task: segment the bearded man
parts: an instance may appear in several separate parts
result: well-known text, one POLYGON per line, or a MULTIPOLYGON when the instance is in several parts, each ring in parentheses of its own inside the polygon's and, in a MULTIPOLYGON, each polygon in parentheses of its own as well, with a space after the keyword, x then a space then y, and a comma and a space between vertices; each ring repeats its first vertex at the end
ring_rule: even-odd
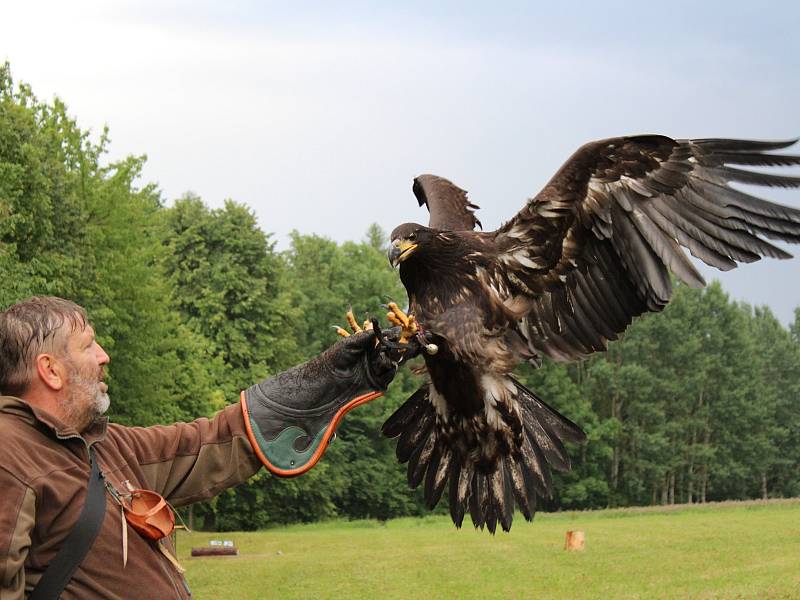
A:
POLYGON ((314 360, 246 389, 239 404, 230 405, 212 419, 143 428, 109 424, 104 415, 110 404, 104 369, 111 359, 98 342, 85 310, 72 302, 54 297, 34 297, 0 312, 0 574, 0 599, 9 600, 23 598, 190 598, 190 593, 168 535, 174 518, 166 502, 178 507, 210 497, 249 478, 265 463, 274 474, 295 475, 311 467, 318 460, 346 410, 380 395, 394 376, 399 360, 377 343, 373 332, 360 332, 337 343, 314 360), (70 547, 86 506, 93 477, 102 482, 95 536, 81 561, 74 561, 78 546, 70 547), (139 520, 142 502, 151 511, 139 520))

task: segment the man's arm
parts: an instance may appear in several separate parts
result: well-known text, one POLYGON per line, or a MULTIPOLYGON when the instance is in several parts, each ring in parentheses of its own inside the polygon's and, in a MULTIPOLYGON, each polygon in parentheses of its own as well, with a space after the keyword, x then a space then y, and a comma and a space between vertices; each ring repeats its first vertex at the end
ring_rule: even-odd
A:
POLYGON ((109 426, 109 436, 113 436, 124 452, 131 452, 142 469, 149 485, 174 505, 180 506, 211 497, 228 488, 245 481, 259 470, 261 463, 252 451, 245 429, 241 408, 237 403, 225 408, 212 419, 202 418, 189 423, 180 423, 168 426, 136 427, 109 426))
MULTIPOLYGON (((357 405, 380 395, 395 375, 398 365, 377 341, 375 332, 363 332, 340 341, 319 356, 251 387, 242 394, 242 403, 225 408, 213 420, 199 419, 191 423, 143 428, 110 427, 109 434, 133 453, 150 486, 175 505, 184 505, 210 497, 249 478, 265 463, 275 475, 294 476, 313 466, 320 457, 343 414, 357 405), (310 447, 300 452, 296 445, 301 442, 310 447), (276 459, 285 459, 287 464, 274 465, 276 459)), ((411 355, 412 346, 403 347, 404 359, 411 355)))
POLYGON ((24 598, 26 579, 24 563, 31 543, 31 535, 35 520, 35 496, 34 491, 5 470, 0 466, 0 535, 0 600, 20 600, 24 598))

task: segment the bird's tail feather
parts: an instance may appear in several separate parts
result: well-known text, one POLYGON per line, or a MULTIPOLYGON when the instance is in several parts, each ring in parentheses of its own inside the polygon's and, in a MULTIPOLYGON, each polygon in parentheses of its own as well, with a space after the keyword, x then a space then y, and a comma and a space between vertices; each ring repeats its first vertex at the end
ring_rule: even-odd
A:
POLYGON ((550 469, 569 470, 570 464, 564 441, 583 442, 586 436, 578 426, 541 400, 536 394, 512 378, 522 421, 521 446, 501 455, 488 467, 478 463, 460 439, 449 439, 436 421, 436 414, 429 398, 429 385, 422 386, 386 421, 382 429, 384 435, 391 438, 398 437, 396 453, 400 463, 408 463, 408 482, 414 489, 424 482, 424 498, 430 510, 436 506, 447 487, 451 519, 460 528, 467 510, 476 528, 486 528, 494 534, 498 521, 504 531, 510 530, 516 506, 527 520, 531 520, 535 511, 537 496, 548 497, 553 490, 550 469))

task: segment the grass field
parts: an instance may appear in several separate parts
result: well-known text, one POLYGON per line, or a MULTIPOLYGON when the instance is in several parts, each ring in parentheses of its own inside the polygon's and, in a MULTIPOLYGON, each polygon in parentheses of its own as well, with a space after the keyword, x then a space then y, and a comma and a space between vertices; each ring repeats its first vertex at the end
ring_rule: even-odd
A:
POLYGON ((329 598, 643 598, 754 598, 800 599, 800 500, 716 504, 657 508, 538 514, 532 524, 516 518, 511 533, 493 536, 466 527, 458 532, 446 516, 396 520, 383 524, 369 521, 339 522, 295 526, 250 533, 181 533, 178 540, 179 554, 196 599, 329 598), (232 539, 240 549, 240 557, 189 558, 191 546, 205 546, 212 539, 232 539), (585 531, 586 551, 564 552, 565 532, 571 528, 585 531))

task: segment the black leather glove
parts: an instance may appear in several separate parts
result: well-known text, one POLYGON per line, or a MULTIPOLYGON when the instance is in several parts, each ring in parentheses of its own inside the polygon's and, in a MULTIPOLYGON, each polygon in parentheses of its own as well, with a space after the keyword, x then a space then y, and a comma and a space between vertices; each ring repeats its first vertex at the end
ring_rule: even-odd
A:
POLYGON ((367 331, 344 338, 315 359, 292 368, 249 388, 242 392, 242 406, 249 438, 254 450, 266 467, 274 474, 285 477, 299 475, 311 468, 323 455, 343 415, 356 407, 380 396, 394 377, 400 363, 407 360, 419 351, 419 344, 413 339, 404 351, 385 346, 383 341, 394 342, 399 334, 399 328, 383 331, 381 345, 377 340, 375 332, 367 331))

